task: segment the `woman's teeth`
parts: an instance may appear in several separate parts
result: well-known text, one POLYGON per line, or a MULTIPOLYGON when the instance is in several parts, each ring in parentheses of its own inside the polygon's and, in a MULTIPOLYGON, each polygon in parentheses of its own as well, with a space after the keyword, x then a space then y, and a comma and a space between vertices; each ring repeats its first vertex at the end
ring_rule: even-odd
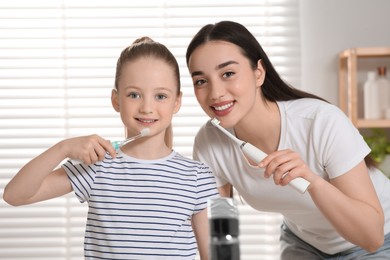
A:
POLYGON ((220 111, 230 108, 232 105, 233 107, 233 102, 222 106, 213 106, 215 110, 220 111))

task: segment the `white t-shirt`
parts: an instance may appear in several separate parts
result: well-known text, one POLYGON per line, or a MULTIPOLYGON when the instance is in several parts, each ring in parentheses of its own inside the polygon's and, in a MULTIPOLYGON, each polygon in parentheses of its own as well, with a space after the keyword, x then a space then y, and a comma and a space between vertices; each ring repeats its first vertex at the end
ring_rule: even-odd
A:
MULTIPOLYGON (((263 177, 263 169, 251 166, 244 157, 238 145, 208 121, 199 131, 195 139, 193 157, 211 166, 218 187, 231 183, 248 204, 260 211, 278 212, 282 214, 287 225, 297 236, 325 253, 332 254, 346 250, 355 246, 341 237, 317 208, 310 197, 309 193, 301 194, 289 186, 283 187, 275 185, 272 178, 267 179, 263 177)), ((297 151, 313 172, 326 180, 332 179, 345 173, 358 164, 371 151, 360 134, 343 112, 335 106, 316 99, 305 98, 291 101, 278 102, 281 118, 281 134, 278 150, 289 149, 297 151)), ((390 180, 377 169, 371 169, 370 174, 386 216, 385 233, 390 233, 390 180)), ((232 129, 227 130, 234 134, 232 129)))

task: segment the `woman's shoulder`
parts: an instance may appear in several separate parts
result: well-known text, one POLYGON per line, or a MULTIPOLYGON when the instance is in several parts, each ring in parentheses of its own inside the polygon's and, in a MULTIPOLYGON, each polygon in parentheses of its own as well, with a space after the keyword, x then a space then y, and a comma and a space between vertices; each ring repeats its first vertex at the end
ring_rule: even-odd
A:
POLYGON ((343 115, 344 113, 336 106, 332 104, 322 100, 313 98, 302 98, 298 99, 289 101, 278 102, 280 108, 283 108, 280 110, 284 110, 287 115, 294 115, 313 119, 319 116, 333 116, 337 114, 343 115))

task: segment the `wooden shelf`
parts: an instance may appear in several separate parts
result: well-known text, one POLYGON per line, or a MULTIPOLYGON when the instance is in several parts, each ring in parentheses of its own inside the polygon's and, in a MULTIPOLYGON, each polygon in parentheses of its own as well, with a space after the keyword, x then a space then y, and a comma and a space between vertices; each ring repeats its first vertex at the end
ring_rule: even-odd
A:
POLYGON ((363 58, 369 58, 390 57, 390 47, 376 47, 372 48, 352 48, 342 51, 339 55, 339 106, 347 115, 357 128, 390 128, 390 120, 383 119, 379 120, 367 120, 358 116, 358 108, 360 104, 358 104, 357 70, 358 59, 363 58))
POLYGON ((370 58, 377 57, 389 57, 390 55, 390 47, 378 47, 374 48, 352 48, 345 50, 339 54, 340 58, 347 58, 353 55, 357 57, 366 57, 370 58))
POLYGON ((383 119, 381 120, 375 120, 361 119, 357 119, 355 126, 358 128, 390 128, 390 120, 383 119))

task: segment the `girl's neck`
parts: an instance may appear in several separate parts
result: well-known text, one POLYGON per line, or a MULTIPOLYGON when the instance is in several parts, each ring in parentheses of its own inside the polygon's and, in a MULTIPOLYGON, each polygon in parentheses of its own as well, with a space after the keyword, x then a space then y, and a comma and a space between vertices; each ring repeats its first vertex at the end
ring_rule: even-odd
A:
POLYGON ((154 160, 158 159, 163 158, 169 155, 172 151, 165 143, 160 141, 156 142, 156 139, 152 138, 145 137, 145 138, 140 139, 126 145, 121 148, 122 152, 132 157, 140 159, 149 160, 154 160))

